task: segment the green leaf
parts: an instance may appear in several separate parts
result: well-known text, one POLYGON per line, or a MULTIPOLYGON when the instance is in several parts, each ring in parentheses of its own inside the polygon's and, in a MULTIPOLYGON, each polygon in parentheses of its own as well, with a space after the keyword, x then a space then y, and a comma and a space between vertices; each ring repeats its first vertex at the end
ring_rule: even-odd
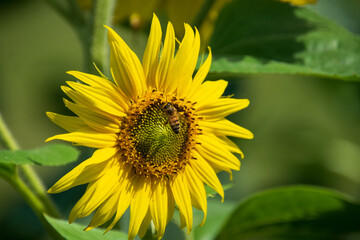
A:
POLYGON ((86 226, 79 224, 75 223, 69 224, 67 221, 50 217, 50 216, 45 215, 46 220, 48 221, 50 225, 54 227, 57 232, 63 237, 68 240, 98 240, 96 239, 103 240, 127 240, 127 234, 119 231, 113 230, 109 231, 108 233, 104 234, 104 229, 96 228, 88 231, 84 231, 86 226))
POLYGON ((344 195, 334 191, 322 188, 306 186, 291 186, 262 192, 251 197, 240 204, 232 214, 216 239, 304 239, 329 239, 330 235, 334 240, 338 236, 351 233, 360 232, 360 205, 351 201, 344 195))
MULTIPOLYGON (((207 240, 214 239, 221 229, 221 228, 226 222, 229 216, 235 208, 237 206, 232 202, 226 201, 222 203, 217 199, 208 199, 208 209, 206 221, 203 226, 196 226, 193 231, 194 236, 196 240, 207 240)), ((194 224, 198 222, 201 223, 203 215, 199 216, 194 214, 194 224)))
POLYGON ((53 166, 64 165, 68 163, 72 162, 76 160, 79 154, 78 150, 73 147, 68 145, 58 144, 51 144, 40 148, 28 150, 14 150, 16 151, 8 150, 4 150, 0 151, 0 163, 13 164, 37 164, 47 166, 53 166))
POLYGON ((3 163, 0 162, 0 177, 2 177, 6 179, 10 179, 14 177, 15 175, 15 166, 11 164, 7 164, 3 163))
POLYGON ((360 41, 359 37, 349 32, 331 21, 304 7, 296 7, 276 1, 262 0, 236 0, 226 6, 220 14, 215 27, 210 45, 214 54, 214 59, 209 73, 216 75, 231 76, 235 77, 244 74, 262 73, 267 74, 292 74, 316 76, 339 79, 353 80, 360 81, 360 41))

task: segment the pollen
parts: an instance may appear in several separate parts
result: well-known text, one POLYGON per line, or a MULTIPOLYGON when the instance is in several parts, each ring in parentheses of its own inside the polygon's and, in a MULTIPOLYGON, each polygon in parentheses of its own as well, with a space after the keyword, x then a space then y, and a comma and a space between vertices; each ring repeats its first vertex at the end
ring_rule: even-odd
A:
POLYGON ((198 127, 197 120, 197 116, 194 111, 194 107, 196 103, 177 98, 174 96, 166 96, 162 93, 154 90, 146 93, 144 97, 140 98, 134 103, 132 103, 127 116, 123 122, 119 136, 119 142, 124 160, 133 167, 135 174, 158 178, 169 177, 182 171, 191 158, 191 150, 195 148, 196 144, 196 136, 202 132, 198 127), (171 125, 171 122, 168 114, 164 108, 169 102, 174 107, 179 121, 180 127, 179 132, 175 133, 171 125))

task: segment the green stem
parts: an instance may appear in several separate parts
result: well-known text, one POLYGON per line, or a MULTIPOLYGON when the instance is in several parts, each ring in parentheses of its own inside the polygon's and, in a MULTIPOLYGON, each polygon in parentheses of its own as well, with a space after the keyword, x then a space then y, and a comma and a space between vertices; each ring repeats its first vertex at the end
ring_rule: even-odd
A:
MULTIPOLYGON (((39 218, 43 223, 46 228, 48 224, 45 219, 42 212, 44 211, 48 214, 54 217, 61 217, 55 206, 48 196, 46 195, 44 187, 40 179, 36 173, 31 166, 27 165, 19 165, 18 168, 22 170, 24 179, 29 184, 30 188, 21 180, 16 169, 11 175, 5 177, 6 180, 21 194, 31 207, 39 218), (34 193, 31 191, 33 189, 34 193)), ((14 150, 18 150, 19 146, 6 125, 4 120, 0 114, 0 139, 3 144, 7 149, 14 150)))
POLYGON ((199 29, 206 18, 209 12, 215 1, 216 0, 205 0, 205 1, 202 6, 196 17, 192 23, 192 25, 198 27, 199 29))
POLYGON ((90 60, 96 63, 100 70, 103 71, 108 65, 108 60, 109 58, 108 53, 108 49, 106 46, 106 28, 104 28, 104 25, 110 25, 113 18, 113 13, 115 6, 116 0, 96 0, 94 7, 92 29, 92 39, 90 47, 90 60))
POLYGON ((6 149, 15 150, 19 149, 19 147, 17 143, 6 125, 4 120, 1 114, 0 115, 0 140, 6 149))
POLYGON ((39 199, 44 204, 45 212, 49 215, 56 218, 60 218, 60 214, 58 210, 53 202, 48 196, 41 180, 36 173, 32 167, 28 165, 20 165, 19 167, 22 171, 24 177, 29 185, 34 191, 39 199))
POLYGON ((29 205, 37 216, 47 231, 50 236, 54 239, 63 239, 59 233, 48 223, 43 214, 45 209, 42 202, 27 186, 19 177, 17 174, 15 176, 11 178, 7 178, 7 181, 16 189, 29 205))

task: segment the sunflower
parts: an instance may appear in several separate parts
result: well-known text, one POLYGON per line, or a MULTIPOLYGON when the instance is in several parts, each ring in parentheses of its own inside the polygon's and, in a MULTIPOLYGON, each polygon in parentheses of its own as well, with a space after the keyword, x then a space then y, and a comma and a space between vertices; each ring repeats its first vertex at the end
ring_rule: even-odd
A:
POLYGON ((176 41, 173 26, 168 23, 162 52, 160 52, 162 33, 158 18, 154 14, 146 49, 141 63, 136 55, 114 31, 108 27, 108 40, 111 50, 110 69, 114 83, 105 77, 102 73, 98 76, 75 71, 67 72, 81 81, 69 81, 62 89, 72 101, 64 99, 65 105, 78 116, 66 116, 50 112, 46 113, 53 122, 69 132, 51 137, 45 141, 59 139, 97 149, 90 158, 84 161, 63 177, 49 189, 48 193, 58 193, 81 184, 88 184, 86 191, 73 208, 69 217, 70 223, 95 211, 87 230, 97 227, 112 219, 106 231, 110 230, 130 206, 130 217, 128 238, 133 239, 137 234, 142 238, 152 220, 155 227, 157 237, 161 239, 177 205, 182 227, 187 227, 188 234, 192 231, 193 219, 192 207, 202 210, 204 214, 202 225, 207 216, 207 196, 204 184, 212 188, 224 199, 224 190, 215 172, 224 171, 239 170, 240 163, 234 152, 243 157, 242 152, 227 136, 252 139, 254 134, 224 118, 248 106, 249 100, 221 97, 227 85, 226 80, 204 81, 211 64, 212 57, 210 48, 206 59, 194 76, 200 48, 200 37, 198 32, 185 23, 185 34, 175 55, 176 41))

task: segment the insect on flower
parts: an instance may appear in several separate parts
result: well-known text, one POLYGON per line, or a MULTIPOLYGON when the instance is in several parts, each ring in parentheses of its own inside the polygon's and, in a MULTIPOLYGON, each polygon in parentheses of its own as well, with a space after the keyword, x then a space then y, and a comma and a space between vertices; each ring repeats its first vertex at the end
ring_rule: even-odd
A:
POLYGON ((164 106, 165 112, 167 115, 170 126, 174 133, 178 134, 180 130, 180 127, 179 114, 177 110, 171 103, 168 103, 164 106))

